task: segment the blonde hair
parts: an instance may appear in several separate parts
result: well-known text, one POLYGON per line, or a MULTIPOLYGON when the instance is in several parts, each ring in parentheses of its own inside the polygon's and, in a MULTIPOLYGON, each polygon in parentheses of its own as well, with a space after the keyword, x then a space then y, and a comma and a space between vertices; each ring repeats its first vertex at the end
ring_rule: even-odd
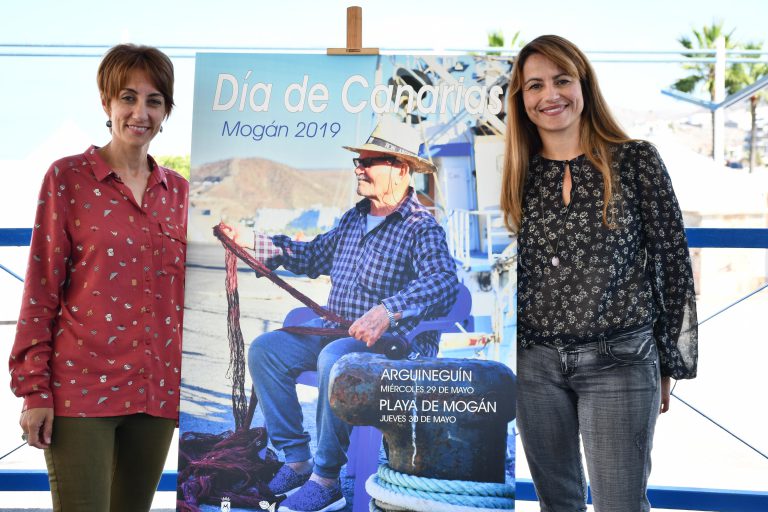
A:
POLYGON ((549 59, 567 73, 578 79, 581 85, 584 104, 580 122, 579 144, 594 167, 602 173, 604 186, 603 222, 608 226, 607 213, 613 189, 611 146, 632 140, 613 117, 600 90, 595 72, 584 53, 568 40, 556 35, 543 35, 528 43, 518 54, 511 74, 507 100, 507 123, 504 164, 500 204, 507 228, 515 233, 521 226, 523 194, 530 158, 542 150, 542 143, 536 127, 530 120, 525 111, 522 92, 524 63, 532 54, 540 54, 549 59))

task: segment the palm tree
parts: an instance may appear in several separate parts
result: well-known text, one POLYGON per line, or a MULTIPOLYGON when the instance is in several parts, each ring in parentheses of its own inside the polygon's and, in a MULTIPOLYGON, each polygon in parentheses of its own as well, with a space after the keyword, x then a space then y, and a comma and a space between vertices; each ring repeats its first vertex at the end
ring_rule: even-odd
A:
MULTIPOLYGON (((496 47, 503 48, 505 44, 505 40, 502 30, 492 31, 487 34, 488 46, 491 47, 496 47)), ((525 43, 520 37, 520 32, 519 30, 514 33, 508 45, 512 48, 516 47, 521 48, 525 43)), ((500 55, 500 52, 488 52, 488 55, 500 55)))
MULTIPOLYGON (((492 31, 487 34, 488 46, 491 47, 504 47, 504 39, 503 32, 499 30, 500 31, 492 31)), ((488 52, 488 54, 499 55, 499 52, 488 52)))
MULTIPOLYGON (((693 93, 697 87, 701 84, 705 90, 709 92, 711 101, 715 101, 715 63, 700 62, 684 63, 682 67, 692 73, 672 84, 673 88, 686 93, 693 93)), ((683 35, 677 41, 685 48, 689 50, 704 49, 715 49, 717 39, 722 36, 725 41, 725 49, 733 49, 737 46, 731 37, 735 29, 725 33, 722 21, 713 21, 712 25, 704 26, 700 30, 692 29, 693 38, 683 35)), ((726 67, 725 86, 727 94, 731 94, 738 91, 739 87, 735 75, 737 65, 733 64, 726 67)), ((712 57, 710 53, 685 53, 684 56, 698 59, 712 57)), ((715 129, 715 119, 713 111, 712 118, 713 138, 715 129)))
MULTIPOLYGON (((749 171, 752 172, 756 166, 757 160, 757 153, 756 149, 757 137, 757 130, 756 113, 757 107, 760 101, 768 101, 768 92, 764 89, 750 96, 749 100, 750 104, 751 128, 750 132, 749 155, 749 171)), ((741 63, 737 65, 736 72, 734 77, 738 83, 738 89, 750 86, 760 79, 768 74, 768 64, 762 63, 749 64, 741 63)), ((762 43, 752 43, 745 44, 744 49, 749 50, 762 50, 762 43)))

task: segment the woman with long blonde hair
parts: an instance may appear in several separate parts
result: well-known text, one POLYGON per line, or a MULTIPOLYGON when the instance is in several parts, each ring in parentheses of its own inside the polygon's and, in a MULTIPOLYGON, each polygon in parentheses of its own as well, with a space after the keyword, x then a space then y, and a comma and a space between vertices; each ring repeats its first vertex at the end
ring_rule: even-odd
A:
POLYGON ((501 204, 508 228, 517 235, 519 247, 518 274, 518 425, 542 512, 586 511, 586 486, 578 438, 583 440, 595 511, 650 511, 646 492, 653 434, 658 413, 668 411, 671 379, 695 378, 697 361, 697 334, 694 284, 682 217, 667 171, 655 148, 649 142, 630 139, 611 115, 588 59, 575 45, 560 36, 546 35, 529 42, 519 53, 512 73, 507 106, 508 121, 501 204))

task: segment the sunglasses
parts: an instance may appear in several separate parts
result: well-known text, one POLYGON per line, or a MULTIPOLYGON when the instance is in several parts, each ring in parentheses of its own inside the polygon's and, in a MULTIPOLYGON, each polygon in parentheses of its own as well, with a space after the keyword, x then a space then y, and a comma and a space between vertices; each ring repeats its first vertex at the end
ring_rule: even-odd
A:
POLYGON ((397 158, 393 156, 378 156, 380 157, 358 158, 353 158, 352 160, 356 168, 369 168, 378 165, 382 164, 393 165, 398 162, 397 158))

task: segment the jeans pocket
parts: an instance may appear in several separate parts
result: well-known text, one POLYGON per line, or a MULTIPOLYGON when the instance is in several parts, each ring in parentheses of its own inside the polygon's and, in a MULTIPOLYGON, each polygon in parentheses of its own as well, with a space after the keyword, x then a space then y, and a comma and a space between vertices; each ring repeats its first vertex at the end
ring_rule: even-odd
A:
POLYGON ((651 331, 642 331, 632 335, 625 335, 612 339, 606 341, 606 355, 615 362, 624 365, 651 365, 655 364, 658 358, 654 337, 651 331))

